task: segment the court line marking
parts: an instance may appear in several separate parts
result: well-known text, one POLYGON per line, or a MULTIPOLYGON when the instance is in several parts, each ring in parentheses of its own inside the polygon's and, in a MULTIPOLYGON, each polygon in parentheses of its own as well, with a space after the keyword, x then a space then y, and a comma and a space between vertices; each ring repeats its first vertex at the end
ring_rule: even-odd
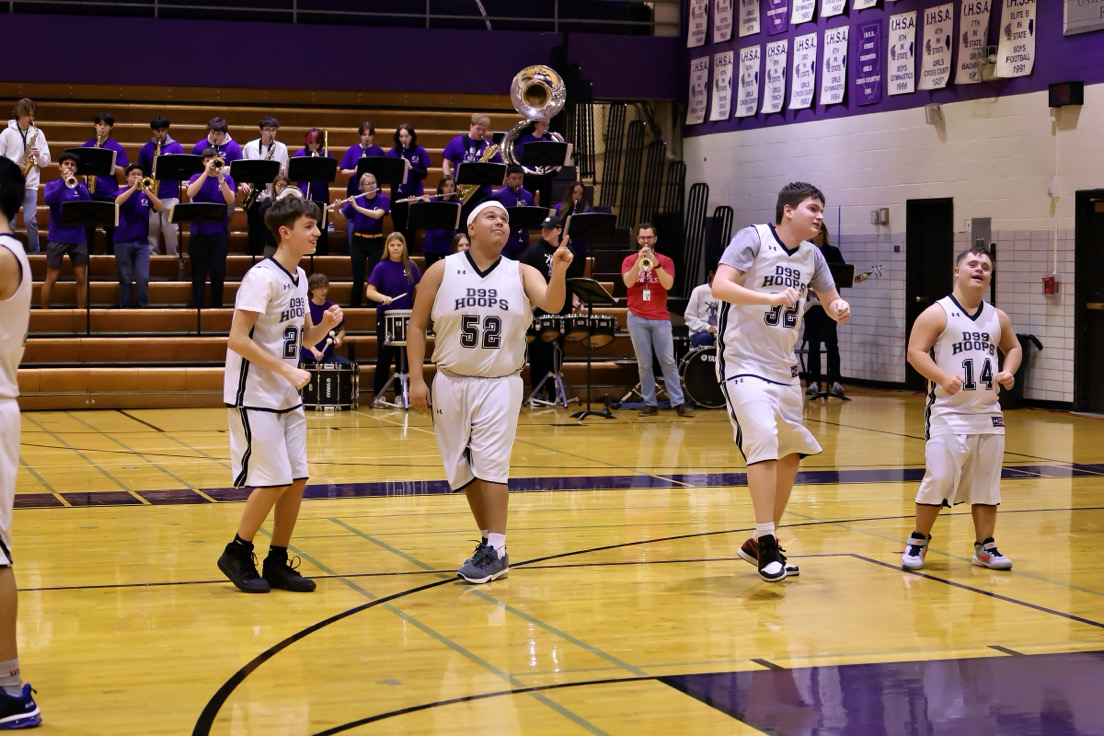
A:
POLYGON ((29 474, 39 482, 47 492, 51 494, 64 506, 73 506, 40 475, 35 468, 30 465, 20 456, 19 460, 19 464, 27 470, 29 474))
POLYGON ((165 433, 165 430, 135 416, 123 409, 115 409, 118 413, 155 431, 161 433, 165 433))
MULTIPOLYGON (((103 435, 118 445, 129 451, 132 455, 136 456, 162 473, 179 483, 183 484, 184 489, 192 491, 197 490, 192 485, 179 476, 163 467, 149 458, 144 453, 130 447, 114 436, 105 433, 103 435)), ((91 427, 94 426, 75 416, 72 416, 70 412, 65 412, 70 418, 87 426, 91 427)), ((131 491, 136 495, 146 504, 151 503, 143 497, 139 495, 139 492, 131 491)))
POLYGON ((997 645, 990 645, 989 648, 1012 656, 1025 656, 1023 652, 1020 652, 1003 646, 997 645))
MULTIPOLYGON (((51 430, 42 425, 37 419, 25 412, 22 416, 35 424, 44 432, 52 437, 58 442, 67 447, 57 449, 68 449, 73 452, 88 464, 94 468, 102 475, 119 486, 120 489, 136 497, 144 505, 149 505, 149 502, 138 496, 124 484, 107 471, 89 459, 81 450, 74 448, 62 439, 51 430)), ((89 493, 93 493, 93 491, 85 491, 89 493)))

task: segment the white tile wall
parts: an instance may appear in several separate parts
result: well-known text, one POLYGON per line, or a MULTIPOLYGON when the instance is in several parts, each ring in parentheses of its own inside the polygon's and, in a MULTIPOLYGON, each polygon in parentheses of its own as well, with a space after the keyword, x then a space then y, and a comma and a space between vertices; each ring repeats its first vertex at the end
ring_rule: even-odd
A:
POLYGON ((735 209, 734 227, 773 220, 775 194, 787 181, 809 180, 827 193, 830 229, 848 261, 861 270, 880 263, 884 274, 842 294, 852 303, 853 321, 839 330, 844 377, 903 383, 905 368, 905 202, 914 198, 954 197, 957 250, 968 246, 969 218, 990 217, 998 254, 997 305, 1008 313, 1017 332, 1035 334, 1045 347, 1031 356, 1031 377, 1025 391, 1028 398, 1066 402, 1073 400, 1074 193, 1104 186, 1104 85, 1089 85, 1083 108, 1065 108, 1053 118, 1044 92, 942 105, 945 125, 926 125, 922 108, 688 138, 684 143, 688 184, 704 181, 710 184, 710 208, 726 203, 735 209), (1053 270, 1061 274, 1062 291, 1058 297, 1043 297, 1040 277, 1053 270), (889 207, 889 227, 869 225, 871 209, 889 207))

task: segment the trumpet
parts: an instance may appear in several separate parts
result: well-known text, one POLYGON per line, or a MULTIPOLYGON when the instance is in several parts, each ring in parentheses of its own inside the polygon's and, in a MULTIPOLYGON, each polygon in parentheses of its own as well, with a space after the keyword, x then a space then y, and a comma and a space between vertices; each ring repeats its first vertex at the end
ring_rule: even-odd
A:
POLYGON ((75 175, 69 174, 71 175, 66 176, 64 180, 65 186, 71 189, 76 187, 78 183, 78 179, 75 175))
POLYGON ((640 258, 638 262, 640 269, 648 270, 653 268, 655 264, 654 258, 646 255, 640 258))
POLYGON ((144 177, 141 181, 140 188, 148 192, 152 193, 156 187, 156 181, 151 177, 144 177))
POLYGON ((211 163, 216 174, 220 173, 225 166, 225 160, 220 156, 216 156, 211 163))

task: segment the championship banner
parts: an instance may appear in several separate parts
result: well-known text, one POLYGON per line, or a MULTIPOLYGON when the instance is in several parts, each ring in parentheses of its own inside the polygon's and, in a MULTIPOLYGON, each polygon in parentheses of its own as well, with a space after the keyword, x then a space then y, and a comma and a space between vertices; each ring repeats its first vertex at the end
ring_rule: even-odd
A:
POLYGON ((798 24, 812 21, 816 6, 816 0, 793 0, 791 19, 791 24, 798 24))
POLYGON ((760 31, 760 19, 759 0, 740 0, 739 35, 741 37, 756 34, 760 31))
POLYGON ((754 116, 758 107, 761 58, 761 45, 755 45, 740 50, 740 66, 738 98, 735 114, 736 118, 754 116))
POLYGON ((881 57, 882 41, 881 20, 856 24, 857 32, 856 40, 857 52, 852 53, 853 58, 857 58, 857 70, 855 74, 853 100, 857 105, 867 105, 879 103, 882 98, 882 71, 881 57))
POLYGON ((714 5, 713 36, 713 43, 719 43, 729 41, 732 36, 733 12, 733 0, 715 0, 714 5))
POLYGON ((767 35, 776 35, 784 32, 788 29, 789 9, 789 0, 764 0, 765 12, 765 25, 767 35))
POLYGON ((686 124, 690 125, 703 123, 705 119, 707 91, 707 85, 710 62, 710 56, 704 56, 691 61, 689 84, 689 95, 686 124))
POLYGON ((846 0, 821 0, 820 15, 821 18, 827 18, 843 14, 846 7, 846 0))
POLYGON ((715 54, 713 58, 713 95, 709 120, 713 121, 727 120, 731 114, 733 59, 734 52, 730 51, 715 54))
POLYGON ((708 0, 689 0, 689 12, 687 48, 701 47, 705 44, 708 20, 708 0))
POLYGON ((857 10, 876 8, 878 0, 853 0, 852 5, 852 9, 857 10))
POLYGON ((789 109, 805 109, 811 107, 816 87, 816 69, 818 34, 814 33, 794 37, 794 45, 793 66, 791 76, 791 93, 789 105, 789 109))
POLYGON ((986 51, 988 29, 990 13, 990 0, 969 0, 962 3, 960 9, 958 63, 955 84, 969 84, 982 82, 977 62, 986 51))
POLYGON ((915 42, 916 10, 908 13, 890 15, 888 44, 889 66, 888 92, 890 96, 913 93, 915 89, 915 42))
POLYGON ((838 104, 844 101, 846 93, 847 67, 847 50, 849 26, 845 25, 837 28, 828 29, 824 30, 824 44, 823 61, 821 74, 820 101, 822 105, 838 104))
MULTIPOLYGON (((1035 42, 1037 26, 1036 0, 1004 0, 999 41, 997 53, 996 76, 1004 78, 1027 76, 1032 72, 1035 53, 1035 42)), ((1104 14, 1104 5, 1100 10, 1104 14)))
POLYGON ((925 90, 945 88, 949 80, 951 69, 951 55, 953 32, 953 2, 924 10, 924 39, 919 89, 925 90))
POLYGON ((766 113, 781 112, 785 98, 788 39, 766 43, 765 77, 766 79, 761 112, 766 113))

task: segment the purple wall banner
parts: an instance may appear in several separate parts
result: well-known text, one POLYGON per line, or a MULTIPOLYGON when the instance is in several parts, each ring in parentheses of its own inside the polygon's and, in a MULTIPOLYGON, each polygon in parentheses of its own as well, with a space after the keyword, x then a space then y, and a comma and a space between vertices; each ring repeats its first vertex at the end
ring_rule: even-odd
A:
POLYGON ((789 0, 765 0, 765 17, 764 21, 767 35, 777 35, 786 31, 788 27, 789 15, 789 0))
POLYGON ((855 37, 856 49, 852 54, 852 58, 856 59, 856 66, 853 95, 852 99, 859 105, 872 105, 882 101, 882 24, 879 20, 857 24, 855 37))

